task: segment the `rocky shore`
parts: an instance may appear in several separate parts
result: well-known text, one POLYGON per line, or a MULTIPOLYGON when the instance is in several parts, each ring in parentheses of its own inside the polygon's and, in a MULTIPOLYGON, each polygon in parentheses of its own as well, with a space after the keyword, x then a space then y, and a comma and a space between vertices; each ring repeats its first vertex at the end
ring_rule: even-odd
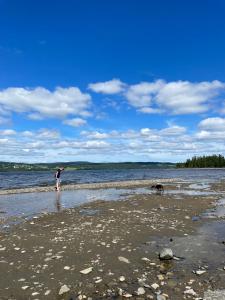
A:
POLYGON ((0 267, 1 271, 0 290, 0 300, 49 299, 55 300, 96 299, 142 299, 173 300, 190 299, 221 300, 225 299, 225 255, 225 241, 221 238, 225 233, 225 224, 222 218, 211 218, 211 214, 203 216, 206 211, 213 211, 216 202, 224 196, 224 183, 210 187, 205 193, 185 193, 189 190, 188 183, 164 182, 165 193, 136 194, 122 201, 97 201, 57 213, 41 215, 11 228, 6 232, 0 232, 0 267), (210 231, 213 226, 219 226, 221 235, 210 235, 210 231), (178 193, 170 193, 171 189, 178 193))

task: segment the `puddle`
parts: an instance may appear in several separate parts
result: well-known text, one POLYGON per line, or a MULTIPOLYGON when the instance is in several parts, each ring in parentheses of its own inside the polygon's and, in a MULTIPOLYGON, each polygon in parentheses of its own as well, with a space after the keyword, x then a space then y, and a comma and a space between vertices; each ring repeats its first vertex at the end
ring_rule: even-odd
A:
POLYGON ((197 190, 201 189, 199 190, 205 189, 209 189, 210 187, 210 185, 205 183, 198 183, 196 184, 195 182, 194 184, 190 184, 189 187, 191 189, 199 189, 197 190))
MULTIPOLYGON (((122 189, 110 188, 108 189, 92 189, 87 189, 71 191, 64 191, 60 193, 55 192, 35 193, 12 194, 8 195, 1 195, 0 198, 0 228, 5 225, 14 224, 14 222, 9 221, 13 218, 16 218, 17 222, 22 221, 25 219, 44 213, 59 212, 65 209, 75 207, 80 205, 98 200, 109 201, 116 201, 125 199, 132 195, 139 194, 149 194, 153 191, 144 188, 128 189, 122 189)), ((93 212, 85 212, 90 214, 93 212)))
POLYGON ((214 269, 218 267, 223 267, 225 262, 225 245, 221 242, 224 240, 225 232, 225 221, 213 221, 210 223, 204 224, 201 228, 200 227, 195 235, 190 235, 182 237, 173 237, 171 242, 171 238, 150 237, 150 245, 144 246, 144 250, 159 252, 162 248, 167 247, 172 249, 175 256, 185 258, 181 260, 176 262, 178 265, 182 263, 182 267, 189 268, 192 270, 200 266, 207 265, 209 268, 214 269))
MULTIPOLYGON (((184 195, 193 196, 210 196, 220 195, 218 193, 204 189, 197 190, 197 186, 204 187, 204 188, 208 185, 204 184, 196 184, 195 189, 164 190, 164 193, 158 193, 147 187, 137 188, 118 188, 96 189, 83 189, 72 191, 64 191, 60 193, 53 192, 31 193, 27 193, 3 195, 0 196, 0 228, 8 223, 11 218, 17 218, 17 222, 22 221, 27 218, 32 218, 32 217, 43 213, 60 212, 61 210, 78 206, 82 204, 92 202, 97 200, 110 201, 116 201, 126 199, 133 195, 140 194, 155 194, 164 195, 169 194, 182 201, 184 195)), ((224 200, 224 206, 219 209, 220 214, 214 211, 213 214, 217 213, 217 215, 225 215, 225 198, 224 200)))
POLYGON ((203 217, 210 218, 225 218, 225 198, 221 198, 223 199, 219 199, 216 203, 216 207, 212 209, 207 210, 206 212, 202 214, 203 217))

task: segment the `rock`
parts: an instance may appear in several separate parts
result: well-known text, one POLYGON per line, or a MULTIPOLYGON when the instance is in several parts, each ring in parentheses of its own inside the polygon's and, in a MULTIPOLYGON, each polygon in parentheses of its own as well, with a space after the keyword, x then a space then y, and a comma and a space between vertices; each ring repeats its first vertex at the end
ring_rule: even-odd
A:
POLYGON ((196 296, 196 292, 192 289, 188 289, 184 291, 184 294, 193 295, 191 296, 196 296))
POLYGON ((133 295, 126 292, 123 294, 123 297, 127 298, 131 298, 132 296, 133 295))
POLYGON ((198 275, 202 275, 202 274, 206 273, 206 270, 198 270, 194 272, 194 273, 198 275))
POLYGON ((166 300, 166 297, 163 295, 157 295, 157 300, 166 300))
POLYGON ((160 287, 159 286, 157 283, 155 283, 150 286, 155 290, 160 287))
POLYGON ((164 248, 159 254, 159 258, 162 260, 168 260, 173 259, 173 251, 169 248, 164 248))
POLYGON ((119 279, 120 282, 124 282, 125 281, 125 277, 124 276, 120 276, 119 279))
POLYGON ((93 267, 89 267, 89 268, 82 270, 79 272, 85 275, 89 274, 91 271, 92 273, 93 267))
POLYGON ((70 288, 66 285, 64 285, 60 288, 59 293, 59 295, 61 295, 68 292, 69 290, 70 292, 70 288))
POLYGON ((129 264, 130 262, 127 258, 120 256, 118 258, 119 261, 129 264))
POLYGON ((138 295, 144 295, 145 293, 145 289, 143 287, 139 287, 136 293, 138 295))

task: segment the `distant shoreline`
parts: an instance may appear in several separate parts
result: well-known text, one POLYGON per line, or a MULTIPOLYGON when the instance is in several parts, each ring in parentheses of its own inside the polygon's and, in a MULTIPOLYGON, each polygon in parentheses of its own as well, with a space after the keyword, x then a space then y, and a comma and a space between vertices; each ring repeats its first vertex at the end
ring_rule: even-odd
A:
MULTIPOLYGON (((68 184, 62 185, 62 191, 70 190, 87 189, 92 189, 113 188, 117 188, 136 187, 147 186, 156 183, 168 183, 177 181, 182 179, 172 178, 162 178, 160 179, 139 180, 119 181, 108 182, 92 183, 72 184, 68 184)), ((41 186, 22 188, 14 189, 10 189, 0 190, 0 195, 15 194, 27 193, 46 192, 51 192, 55 191, 54 186, 50 185, 52 186, 39 187, 41 186)))

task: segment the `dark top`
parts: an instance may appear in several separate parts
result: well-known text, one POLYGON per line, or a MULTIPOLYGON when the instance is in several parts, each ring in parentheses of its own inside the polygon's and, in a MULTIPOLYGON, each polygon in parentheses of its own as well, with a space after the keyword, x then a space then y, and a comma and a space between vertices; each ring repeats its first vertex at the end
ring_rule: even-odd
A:
POLYGON ((58 169, 55 175, 56 178, 60 178, 61 172, 61 171, 62 170, 58 169))

